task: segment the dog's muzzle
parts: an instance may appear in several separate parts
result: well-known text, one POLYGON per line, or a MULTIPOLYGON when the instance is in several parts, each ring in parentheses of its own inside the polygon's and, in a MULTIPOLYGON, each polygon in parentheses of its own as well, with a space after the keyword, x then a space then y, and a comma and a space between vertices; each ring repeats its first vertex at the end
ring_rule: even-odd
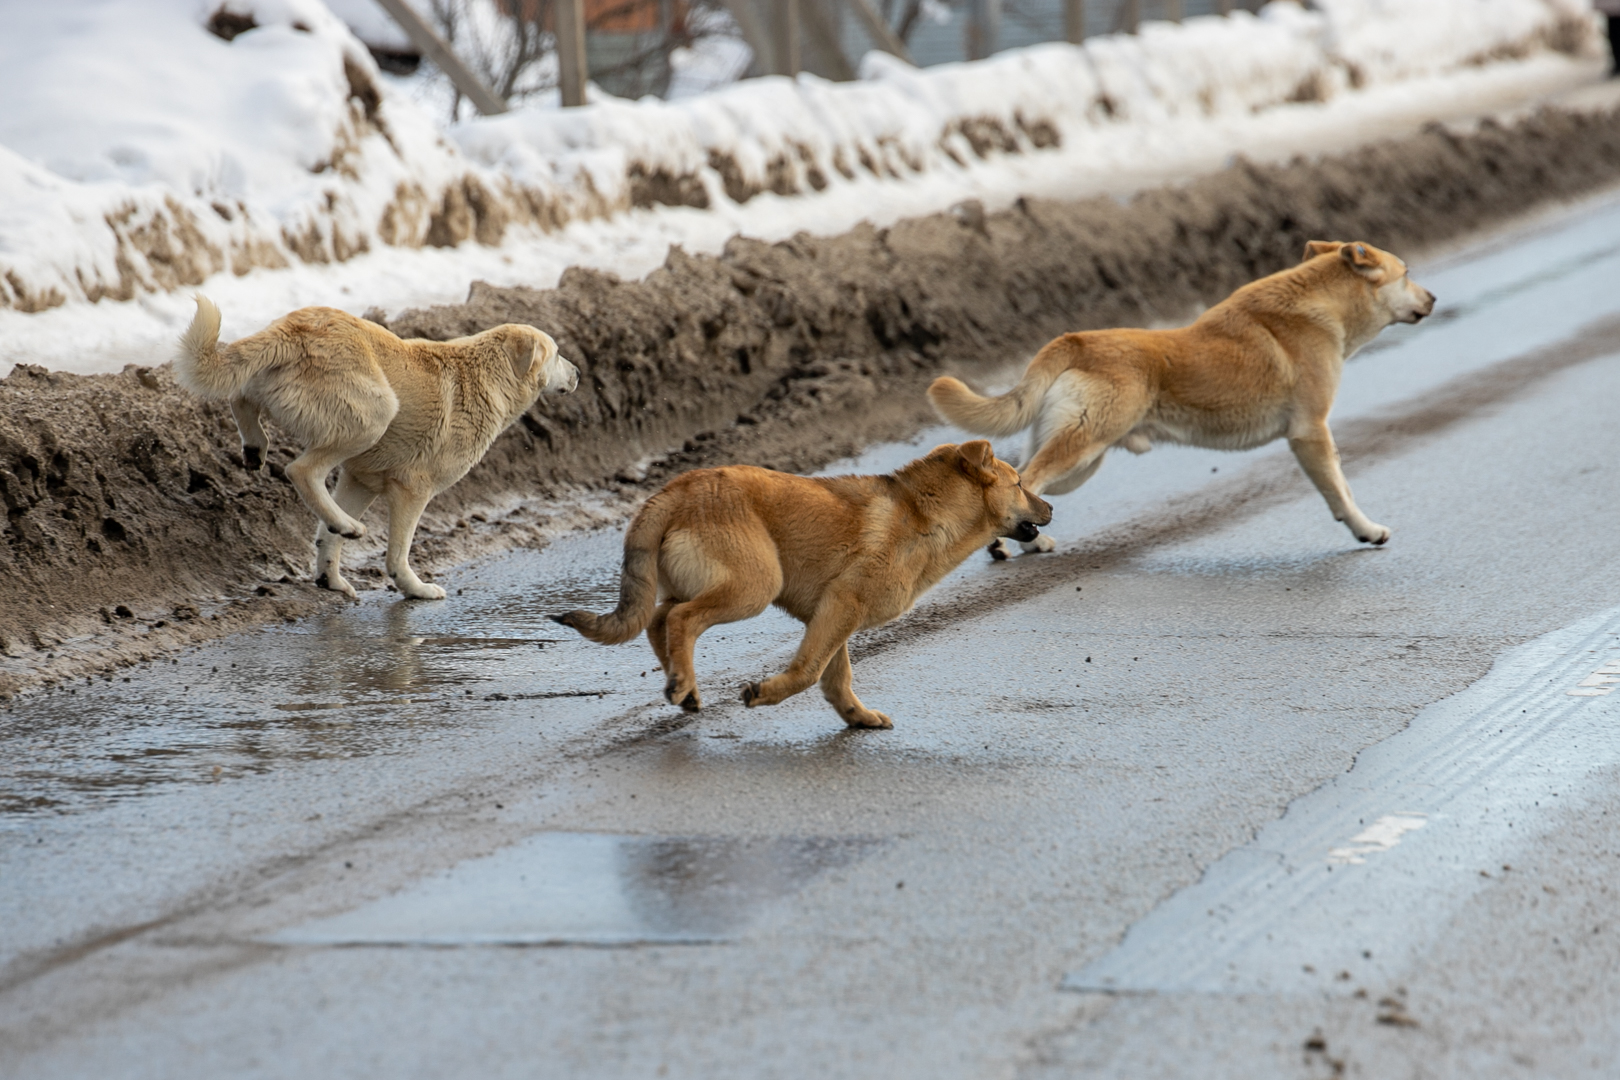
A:
POLYGON ((1023 521, 1009 534, 1009 538, 1021 543, 1031 543, 1039 536, 1039 529, 1033 522, 1023 521))
POLYGON ((1413 324, 1419 323, 1433 312, 1437 301, 1435 295, 1424 289, 1425 302, 1424 306, 1414 309, 1409 320, 1413 324))
POLYGON ((554 384, 550 384, 546 387, 550 392, 562 394, 573 392, 577 388, 579 380, 579 369, 572 363, 564 358, 558 357, 559 362, 565 369, 563 376, 554 384))

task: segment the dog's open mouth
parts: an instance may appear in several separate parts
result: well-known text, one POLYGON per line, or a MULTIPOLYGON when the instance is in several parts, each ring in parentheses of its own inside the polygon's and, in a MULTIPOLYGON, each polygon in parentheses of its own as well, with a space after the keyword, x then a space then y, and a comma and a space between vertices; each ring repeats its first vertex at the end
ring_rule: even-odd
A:
POLYGON ((1021 543, 1031 543, 1039 536, 1039 527, 1028 521, 1022 522, 1008 535, 1012 539, 1021 543))

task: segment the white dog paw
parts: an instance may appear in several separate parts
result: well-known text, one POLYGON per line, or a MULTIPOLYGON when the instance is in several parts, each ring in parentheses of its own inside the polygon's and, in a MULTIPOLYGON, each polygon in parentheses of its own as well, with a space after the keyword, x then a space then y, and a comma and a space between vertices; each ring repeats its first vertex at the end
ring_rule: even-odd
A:
POLYGON ((986 548, 994 561, 1003 561, 1009 559, 1012 553, 1011 543, 1006 538, 998 538, 986 548))
POLYGON ((363 538, 367 533, 364 524, 349 518, 346 525, 335 526, 328 524, 327 528, 329 532, 351 540, 363 538))
POLYGON ((1026 554, 1041 553, 1049 553, 1055 550, 1055 542, 1048 534, 1040 534, 1034 541, 1020 545, 1026 554))
POLYGON ((1369 522, 1364 529, 1355 531, 1357 538, 1362 542, 1378 546, 1385 544, 1392 535, 1391 530, 1386 527, 1369 522))
POLYGON ((405 598, 425 600, 443 600, 446 596, 446 590, 438 585, 419 582, 410 585, 400 582, 396 582, 405 598))
POLYGON ((357 591, 339 573, 333 572, 325 572, 316 577, 314 584, 318 587, 338 592, 352 600, 358 600, 357 591))

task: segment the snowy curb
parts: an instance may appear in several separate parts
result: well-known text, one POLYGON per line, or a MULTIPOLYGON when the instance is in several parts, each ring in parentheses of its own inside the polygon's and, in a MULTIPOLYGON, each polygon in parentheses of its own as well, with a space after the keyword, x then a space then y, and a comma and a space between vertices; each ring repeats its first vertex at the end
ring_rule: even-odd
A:
POLYGON ((872 176, 900 182, 1002 156, 1081 147, 1102 135, 1139 130, 1145 148, 1164 124, 1254 113, 1292 102, 1333 100, 1363 90, 1536 55, 1592 52, 1596 25, 1582 0, 1320 0, 1311 12, 1285 0, 1252 14, 1144 25, 1140 34, 1013 50, 985 61, 918 70, 878 53, 864 59, 861 81, 835 84, 813 77, 757 79, 683 101, 600 99, 584 109, 531 108, 438 130, 421 108, 386 85, 366 51, 318 0, 233 0, 230 10, 250 15, 256 27, 228 41, 207 31, 195 0, 162 0, 138 6, 90 0, 78 5, 13 5, 0 19, 0 89, 31 106, 0 117, 0 307, 31 313, 70 303, 121 300, 198 285, 212 274, 344 261, 367 251, 500 244, 645 205, 711 207, 768 192, 790 196, 872 176))

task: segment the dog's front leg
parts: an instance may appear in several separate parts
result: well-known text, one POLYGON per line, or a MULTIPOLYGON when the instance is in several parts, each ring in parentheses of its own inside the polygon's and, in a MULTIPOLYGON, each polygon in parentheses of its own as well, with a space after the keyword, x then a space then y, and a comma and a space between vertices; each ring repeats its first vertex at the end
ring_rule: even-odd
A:
POLYGON ((743 688, 742 699, 748 707, 777 704, 816 683, 837 654, 844 649, 848 638, 861 624, 861 612, 858 601, 848 597, 826 597, 807 626, 805 634, 793 660, 784 672, 743 688))
POLYGON ((1303 436, 1289 438, 1289 444, 1299 463, 1327 502, 1336 520, 1343 521, 1359 541, 1380 546, 1390 538, 1391 530, 1368 519, 1355 503, 1342 471, 1336 446, 1327 425, 1323 422, 1303 436))
POLYGON ((822 675, 820 683, 824 696, 850 727, 887 729, 893 727, 888 715, 866 708, 852 690, 852 669, 846 643, 841 646, 828 663, 822 675))
POLYGON ((411 544, 421 515, 432 494, 426 483, 419 481, 410 487, 391 477, 386 484, 386 496, 390 514, 386 561, 387 573, 403 596, 411 599, 440 600, 446 596, 445 590, 437 585, 422 582, 409 565, 408 558, 411 544))

